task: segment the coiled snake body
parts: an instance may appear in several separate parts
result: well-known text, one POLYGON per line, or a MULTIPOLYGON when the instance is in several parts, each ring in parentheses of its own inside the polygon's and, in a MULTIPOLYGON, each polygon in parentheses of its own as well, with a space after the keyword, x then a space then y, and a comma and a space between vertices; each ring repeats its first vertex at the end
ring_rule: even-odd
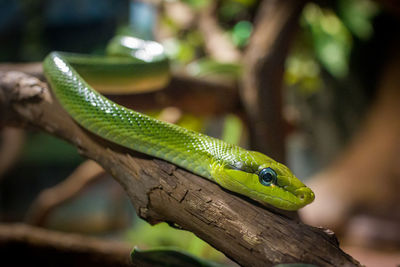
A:
MULTIPOLYGON (((313 192, 294 176, 286 166, 261 153, 247 150, 232 144, 171 124, 163 122, 121 106, 109 100, 95 91, 81 76, 89 80, 98 76, 101 84, 106 84, 105 77, 110 76, 115 72, 117 76, 124 72, 136 72, 122 69, 128 67, 137 69, 137 65, 146 68, 146 64, 153 64, 159 74, 155 80, 166 79, 162 73, 164 67, 156 67, 165 63, 165 59, 160 55, 158 45, 155 54, 145 46, 150 44, 156 47, 156 43, 142 41, 132 37, 121 37, 114 40, 114 48, 120 52, 114 53, 113 57, 104 58, 54 52, 50 53, 44 61, 44 71, 55 95, 64 108, 72 117, 75 121, 88 130, 103 138, 123 146, 170 162, 217 183, 227 189, 249 197, 259 202, 270 204, 281 209, 290 210, 296 210, 312 202, 314 198, 313 192), (111 70, 103 74, 99 74, 102 70, 107 68, 111 70), (142 55, 139 59, 131 55, 142 55), (116 49, 119 43, 121 48, 116 49)), ((105 92, 113 86, 106 86, 105 92)))

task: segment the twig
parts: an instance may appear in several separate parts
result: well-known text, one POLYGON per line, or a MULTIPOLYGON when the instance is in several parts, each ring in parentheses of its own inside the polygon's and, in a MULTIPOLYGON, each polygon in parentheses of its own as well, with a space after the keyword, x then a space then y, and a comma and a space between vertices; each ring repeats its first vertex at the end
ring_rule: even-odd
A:
POLYGON ((98 178, 105 172, 98 164, 91 160, 87 160, 80 165, 78 167, 73 173, 62 182, 53 187, 43 190, 32 204, 28 211, 26 221, 27 223, 38 226, 43 226, 49 213, 55 208, 75 196, 96 179, 98 178))

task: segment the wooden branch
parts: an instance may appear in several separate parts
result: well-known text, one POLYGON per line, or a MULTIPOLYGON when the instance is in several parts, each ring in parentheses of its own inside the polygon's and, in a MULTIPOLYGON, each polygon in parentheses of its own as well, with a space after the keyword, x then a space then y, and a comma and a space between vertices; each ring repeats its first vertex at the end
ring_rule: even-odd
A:
POLYGON ((199 14, 198 23, 198 28, 204 37, 205 40, 207 40, 204 44, 208 54, 213 58, 218 61, 223 62, 237 62, 241 60, 242 56, 239 50, 235 48, 235 47, 227 34, 220 27, 217 20, 216 11, 216 4, 213 0, 206 9, 205 7, 199 14))
POLYGON ((251 147, 256 150, 263 152, 277 160, 283 163, 285 158, 284 154, 285 126, 282 114, 282 87, 284 64, 291 39, 297 27, 299 16, 303 6, 304 2, 300 0, 289 0, 285 1, 275 0, 264 0, 260 5, 256 18, 254 30, 244 56, 244 71, 241 86, 241 93, 248 116, 250 124, 249 124, 251 147))
POLYGON ((91 160, 87 160, 81 164, 62 182, 50 188, 43 190, 35 200, 34 200, 29 209, 25 221, 30 224, 37 226, 44 226, 48 215, 57 207, 69 200, 77 196, 85 188, 99 178, 106 172, 95 162, 91 160))
POLYGON ((9 127, 4 127, 6 128, 1 129, 0 136, 0 181, 4 176, 4 175, 18 160, 23 147, 25 142, 25 133, 23 130, 9 127))
MULTIPOLYGON (((62 182, 50 188, 48 188, 40 192, 39 196, 35 199, 28 210, 25 220, 25 222, 31 225, 44 227, 48 216, 53 210, 67 201, 77 196, 80 192, 99 178, 103 177, 105 173, 104 169, 95 162, 91 160, 86 160, 81 164, 62 182)), ((177 108, 170 107, 163 110, 157 119, 171 123, 176 123, 183 113, 177 108)), ((16 130, 16 128, 5 128, 8 129, 12 129, 16 130)), ((1 152, 0 154, 0 160, 1 158, 1 152)), ((1 160, 0 162, 0 168, 1 166, 1 160)), ((1 173, 1 167, 0 169, 0 175, 1 173)), ((19 128, 18 130, 22 132, 19 128)))
MULTIPOLYGON (((113 95, 108 97, 116 102, 125 106, 133 108, 138 111, 153 110, 159 110, 164 108, 173 106, 178 108, 185 112, 191 113, 197 115, 206 115, 206 116, 232 113, 237 111, 239 104, 238 89, 230 84, 222 82, 203 80, 205 79, 191 77, 180 73, 174 73, 169 84, 164 88, 160 90, 146 93, 130 95, 113 95)), ((0 71, 20 71, 34 76, 44 81, 41 63, 28 63, 24 64, 2 63, 0 66, 0 71)))
POLYGON ((312 227, 278 214, 248 199, 233 194, 223 189, 216 184, 166 162, 149 157, 126 149, 101 139, 84 130, 71 119, 51 95, 45 84, 34 78, 17 72, 0 73, 0 115, 1 123, 38 128, 66 140, 76 146, 81 154, 96 161, 118 181, 126 191, 132 202, 138 215, 152 224, 163 221, 194 233, 236 262, 244 266, 268 266, 279 263, 289 263, 298 262, 311 263, 321 266, 356 266, 360 264, 340 249, 334 236, 326 234, 323 230, 312 227))
POLYGON ((38 228, 21 224, 0 224, 0 255, 3 266, 111 266, 144 266, 137 262, 132 263, 130 257, 130 250, 132 249, 128 244, 114 241, 97 239, 74 234, 67 234, 38 228))

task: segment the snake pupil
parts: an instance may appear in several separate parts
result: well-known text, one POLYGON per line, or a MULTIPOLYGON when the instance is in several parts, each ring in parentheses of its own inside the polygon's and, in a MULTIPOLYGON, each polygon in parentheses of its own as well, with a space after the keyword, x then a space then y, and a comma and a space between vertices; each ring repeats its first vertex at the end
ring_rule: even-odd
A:
POLYGON ((277 179, 277 175, 275 171, 271 168, 263 168, 259 173, 259 179, 260 183, 266 186, 270 186, 272 184, 276 184, 277 179))

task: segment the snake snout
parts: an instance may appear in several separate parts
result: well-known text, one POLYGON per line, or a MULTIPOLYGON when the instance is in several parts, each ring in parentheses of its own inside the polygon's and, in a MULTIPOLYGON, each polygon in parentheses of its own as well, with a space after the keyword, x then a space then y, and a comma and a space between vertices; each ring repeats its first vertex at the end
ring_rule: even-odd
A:
POLYGON ((314 200, 315 196, 313 192, 310 188, 306 187, 301 187, 295 191, 295 194, 300 200, 302 202, 305 204, 311 203, 314 200))

